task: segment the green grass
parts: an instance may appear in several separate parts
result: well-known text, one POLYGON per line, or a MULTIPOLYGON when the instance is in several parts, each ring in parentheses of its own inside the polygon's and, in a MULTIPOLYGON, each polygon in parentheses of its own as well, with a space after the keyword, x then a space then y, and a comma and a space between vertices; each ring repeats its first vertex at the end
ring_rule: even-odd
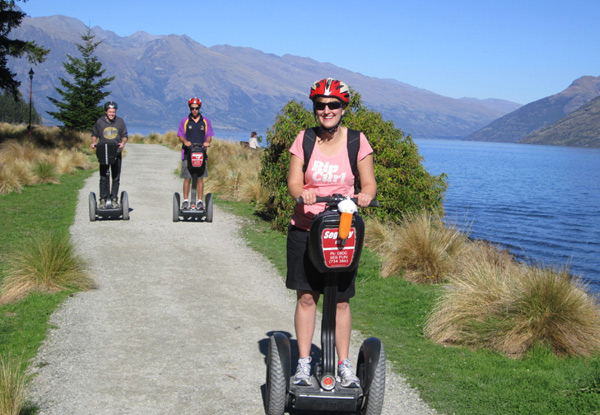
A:
MULTIPOLYGON (((353 326, 367 336, 378 336, 384 344, 387 357, 395 371, 408 379, 410 384, 418 389, 421 397, 432 407, 444 414, 537 414, 600 414, 600 355, 593 358, 558 358, 547 348, 537 347, 523 359, 514 360, 497 353, 484 350, 474 351, 464 348, 445 347, 434 343, 424 336, 423 332, 426 319, 443 290, 443 286, 420 286, 395 277, 383 279, 379 276, 379 260, 368 250, 363 250, 357 283, 357 295, 352 300, 353 326)), ((246 203, 216 201, 220 206, 245 218, 243 236, 252 248, 268 257, 283 276, 285 272, 285 236, 270 229, 269 225, 256 216, 252 207, 246 203)))
MULTIPOLYGON (((75 174, 60 176, 61 184, 43 184, 25 187, 21 194, 15 193, 0 196, 0 279, 4 279, 6 268, 6 258, 33 236, 42 231, 67 236, 74 217, 78 194, 86 178, 94 172, 78 170, 75 174)), ((48 318, 57 307, 71 292, 64 292, 56 294, 33 294, 18 303, 0 306, 0 357, 21 356, 25 364, 34 356, 45 337, 48 329, 48 318)))

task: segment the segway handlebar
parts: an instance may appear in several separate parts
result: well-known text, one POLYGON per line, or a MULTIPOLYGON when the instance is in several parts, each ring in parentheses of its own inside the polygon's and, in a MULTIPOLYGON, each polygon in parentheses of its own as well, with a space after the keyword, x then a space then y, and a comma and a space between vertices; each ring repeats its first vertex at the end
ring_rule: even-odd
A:
MULTIPOLYGON (((316 196, 316 203, 327 203, 328 205, 333 207, 346 198, 347 197, 337 194, 329 196, 316 196)), ((370 203, 368 207, 379 207, 379 202, 373 199, 370 203)), ((302 197, 298 197, 295 202, 302 204, 304 203, 302 197)), ((358 200, 356 197, 350 199, 357 205, 358 200)))

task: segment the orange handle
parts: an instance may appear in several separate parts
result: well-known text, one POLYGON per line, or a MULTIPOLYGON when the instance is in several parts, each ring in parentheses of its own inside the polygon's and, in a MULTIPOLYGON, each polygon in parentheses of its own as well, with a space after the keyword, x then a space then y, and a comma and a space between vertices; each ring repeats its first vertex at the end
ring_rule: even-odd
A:
POLYGON ((350 229, 351 227, 353 214, 351 213, 341 213, 339 229, 338 233, 338 237, 343 240, 347 239, 349 235, 350 229))

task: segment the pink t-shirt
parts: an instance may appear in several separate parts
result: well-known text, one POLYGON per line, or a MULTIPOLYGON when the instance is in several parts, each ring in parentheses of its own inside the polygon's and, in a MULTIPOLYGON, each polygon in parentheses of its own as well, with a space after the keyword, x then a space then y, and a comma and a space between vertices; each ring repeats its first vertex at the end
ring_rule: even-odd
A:
MULTIPOLYGON (((346 143, 341 151, 334 156, 326 156, 321 153, 317 145, 315 145, 305 173, 305 180, 304 189, 315 189, 318 196, 328 196, 334 194, 341 194, 345 196, 354 196, 354 184, 355 178, 352 172, 346 143)), ((309 231, 312 218, 319 213, 325 210, 325 203, 319 203, 312 205, 296 204, 291 220, 291 224, 309 231)), ((289 151, 304 161, 303 143, 304 131, 300 131, 289 151)), ((365 135, 360 132, 360 147, 356 161, 360 161, 373 152, 371 147, 365 135)))

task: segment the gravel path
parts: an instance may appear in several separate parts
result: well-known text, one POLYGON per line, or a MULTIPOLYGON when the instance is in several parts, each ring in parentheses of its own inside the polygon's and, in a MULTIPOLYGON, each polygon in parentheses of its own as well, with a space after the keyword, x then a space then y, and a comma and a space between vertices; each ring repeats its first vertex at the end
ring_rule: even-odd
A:
MULTIPOLYGON (((247 247, 238 235, 243 221, 215 207, 213 223, 172 223, 172 200, 174 191, 181 192, 181 181, 173 173, 177 166, 177 153, 161 146, 128 144, 120 188, 128 192, 131 210, 129 221, 88 221, 88 196, 90 191, 98 192, 98 174, 92 175, 80 193, 76 216, 71 232, 79 253, 88 261, 98 284, 98 289, 71 297, 51 318, 53 328, 32 365, 35 374, 29 399, 38 407, 40 415, 155 414, 264 414, 265 357, 269 333, 274 330, 293 333, 294 299, 273 267, 261 256, 247 247)), ((401 377, 388 373, 384 414, 433 414, 401 377)), ((354 333, 351 355, 355 361, 361 341, 360 334, 354 333)))

